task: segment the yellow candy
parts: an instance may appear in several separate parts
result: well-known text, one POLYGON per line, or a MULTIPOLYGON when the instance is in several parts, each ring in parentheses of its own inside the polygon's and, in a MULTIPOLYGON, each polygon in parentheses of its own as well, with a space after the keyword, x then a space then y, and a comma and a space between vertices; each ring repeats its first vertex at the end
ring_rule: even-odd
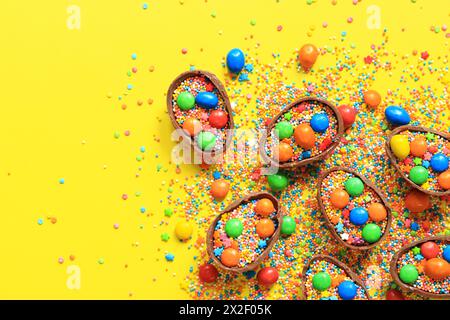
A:
POLYGON ((192 235, 193 231, 193 227, 192 226, 189 222, 185 221, 181 221, 179 222, 178 222, 175 228, 175 234, 177 237, 179 239, 185 241, 183 240, 188 240, 192 235))
POLYGON ((407 136, 405 135, 394 135, 390 141, 390 145, 391 149, 396 157, 401 160, 405 159, 409 154, 410 152, 410 147, 407 136))

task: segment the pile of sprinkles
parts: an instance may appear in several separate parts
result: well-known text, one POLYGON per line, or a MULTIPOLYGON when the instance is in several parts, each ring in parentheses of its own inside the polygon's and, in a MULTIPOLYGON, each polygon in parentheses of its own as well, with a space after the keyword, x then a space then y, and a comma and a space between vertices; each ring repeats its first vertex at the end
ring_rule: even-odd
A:
POLYGON ((326 175, 322 181, 320 197, 323 205, 324 213, 341 240, 353 246, 366 246, 378 242, 382 236, 387 231, 388 219, 388 210, 384 205, 381 199, 375 191, 358 177, 352 173, 340 170, 335 170, 326 175))

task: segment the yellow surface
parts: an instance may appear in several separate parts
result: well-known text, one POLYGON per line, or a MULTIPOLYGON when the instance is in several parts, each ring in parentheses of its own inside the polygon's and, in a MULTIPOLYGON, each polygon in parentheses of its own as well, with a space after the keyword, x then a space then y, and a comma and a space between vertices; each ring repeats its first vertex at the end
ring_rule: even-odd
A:
MULTIPOLYGON (((148 0, 148 10, 142 10, 143 1, 64 0, 28 1, 3 0, 0 6, 2 93, 0 112, 0 180, 1 200, 0 241, 1 245, 0 298, 162 298, 188 298, 179 285, 193 258, 186 253, 186 244, 178 243, 173 234, 175 215, 169 226, 159 228, 170 178, 182 179, 196 170, 187 166, 175 177, 173 165, 168 164, 172 143, 169 137, 171 127, 165 112, 165 92, 172 79, 191 65, 223 75, 221 60, 231 47, 248 48, 260 42, 261 60, 269 60, 272 51, 287 55, 307 41, 320 46, 333 45, 343 29, 351 33, 351 40, 363 54, 370 44, 380 42, 382 30, 370 30, 367 26, 367 6, 374 4, 381 8, 381 28, 388 27, 390 46, 401 54, 411 54, 412 50, 427 50, 433 55, 448 53, 448 43, 442 31, 437 34, 430 32, 430 25, 450 25, 448 1, 402 0, 362 1, 355 7, 350 0, 339 0, 335 7, 330 1, 318 0, 310 6, 301 0, 204 1, 200 0, 148 0), (81 273, 80 290, 67 288, 67 266, 78 265, 81 273), (80 10, 80 29, 68 29, 69 5, 77 5, 80 10), (123 100, 129 107, 124 112, 117 97, 125 93, 128 82, 135 86, 123 100), (163 260, 165 249, 176 254, 176 261, 170 265, 163 260), (147 146, 146 158, 140 162, 136 161, 140 146, 147 146), (160 241, 161 231, 168 231, 172 236, 167 244, 160 241), (126 74, 135 65, 139 71, 130 77, 126 74), (150 216, 138 212, 143 204, 150 216), (155 174, 157 164, 164 165, 160 173, 155 174), (120 198, 124 192, 130 196, 126 202, 120 198), (130 129, 132 134, 125 138, 123 131, 130 129), (345 22, 349 16, 354 18, 352 25, 345 22), (132 52, 138 55, 136 62, 131 59, 132 52), (138 99, 145 101, 140 107, 135 104, 138 99), (328 28, 322 28, 322 21, 328 21, 328 28), (182 47, 189 49, 186 55, 181 54, 182 47), (119 140, 113 137, 116 131, 121 133, 119 140), (153 74, 147 70, 152 65, 156 68, 153 74), (36 223, 40 217, 44 220, 43 226, 36 223), (120 224, 118 231, 113 228, 114 222, 120 224), (58 257, 64 257, 64 263, 58 263, 58 257), (145 103, 150 98, 155 102, 151 105, 145 103), (280 33, 276 29, 278 25, 284 26, 280 33), (153 138, 160 138, 162 143, 155 143, 153 138)), ((293 72, 291 81, 301 81, 300 74, 293 72)), ((388 82, 380 83, 381 90, 390 86, 388 82)), ((182 195, 176 189, 173 196, 182 195)))

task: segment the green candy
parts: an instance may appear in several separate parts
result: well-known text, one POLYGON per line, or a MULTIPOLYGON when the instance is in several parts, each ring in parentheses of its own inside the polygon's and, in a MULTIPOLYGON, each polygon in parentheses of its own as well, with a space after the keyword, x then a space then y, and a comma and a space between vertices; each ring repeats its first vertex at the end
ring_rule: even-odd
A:
POLYGON ((282 121, 278 123, 277 123, 275 127, 275 130, 278 135, 279 139, 282 140, 291 137, 294 131, 293 126, 287 121, 282 121))
POLYGON ((331 285, 331 278, 329 274, 325 272, 319 272, 313 276, 312 282, 313 286, 316 290, 323 291, 328 289, 331 285))
POLYGON ((288 216, 284 216, 282 220, 281 229, 281 233, 284 235, 290 235, 294 233, 295 232, 296 224, 295 220, 292 217, 288 216))
POLYGON ((179 94, 177 100, 177 104, 181 110, 188 110, 193 108, 195 104, 195 98, 190 92, 184 91, 179 94))
POLYGON ((428 171, 425 167, 421 166, 416 166, 412 168, 409 173, 409 177, 411 180, 412 181, 417 184, 420 185, 424 184, 428 179, 429 176, 428 171))
POLYGON ((364 240, 370 243, 374 243, 378 241, 381 237, 381 230, 379 226, 375 224, 371 223, 370 223, 366 225, 365 225, 362 231, 362 236, 364 240))
POLYGON ((232 219, 228 220, 225 226, 225 231, 228 236, 232 238, 236 238, 240 236, 242 234, 243 230, 243 226, 242 222, 238 219, 234 218, 236 219, 232 219))
POLYGON ((201 150, 205 150, 207 151, 212 149, 215 145, 216 141, 216 136, 212 133, 207 131, 203 131, 198 134, 197 143, 201 150))
POLYGON ((402 281, 407 284, 411 284, 415 282, 418 278, 418 272, 417 268, 414 265, 410 264, 406 264, 408 265, 403 266, 400 271, 399 276, 402 281))
POLYGON ((279 191, 281 191, 287 187, 288 183, 288 179, 286 176, 279 174, 275 174, 273 175, 269 175, 268 178, 268 182, 271 189, 272 190, 276 192, 279 191))
POLYGON ((364 185, 362 181, 357 177, 353 177, 349 179, 344 183, 344 184, 346 191, 352 196, 358 196, 363 193, 364 187, 364 185))

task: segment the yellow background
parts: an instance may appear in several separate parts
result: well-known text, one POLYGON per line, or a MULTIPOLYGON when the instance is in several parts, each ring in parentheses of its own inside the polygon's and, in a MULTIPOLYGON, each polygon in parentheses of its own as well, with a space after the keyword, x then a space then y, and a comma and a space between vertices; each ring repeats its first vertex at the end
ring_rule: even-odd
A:
MULTIPOLYGON (((167 117, 164 95, 171 80, 191 65, 223 75, 221 62, 228 50, 234 47, 246 48, 261 43, 260 59, 269 61, 272 51, 287 56, 306 41, 320 46, 333 45, 332 36, 338 36, 345 29, 363 56, 371 44, 380 42, 382 30, 369 30, 366 25, 368 5, 377 4, 381 9, 381 26, 389 29, 390 47, 403 54, 427 49, 432 55, 448 53, 447 41, 442 32, 435 34, 429 31, 432 25, 450 24, 448 0, 417 0, 416 4, 408 0, 363 0, 355 7, 350 0, 338 0, 334 7, 329 0, 318 0, 310 6, 304 0, 221 0, 147 1, 59 0, 29 1, 3 0, 0 5, 1 58, 0 153, 0 215, 0 298, 138 298, 188 298, 179 286, 192 260, 184 245, 173 238, 167 243, 160 242, 160 232, 172 232, 174 225, 160 227, 167 194, 167 183, 172 178, 182 179, 198 169, 184 165, 181 175, 174 175, 174 166, 169 164, 171 143, 169 136, 172 129, 167 117), (81 271, 81 290, 69 290, 66 285, 68 265, 78 265, 81 271), (67 26, 69 5, 78 5, 81 11, 81 29, 72 31, 67 26), (124 99, 129 108, 124 112, 117 97, 125 93, 128 82, 135 86, 124 99), (176 260, 170 265, 163 260, 165 249, 176 254, 176 260), (147 146, 146 158, 140 162, 136 161, 140 146, 147 146), (126 74, 135 65, 139 71, 130 77, 126 74), (138 212, 144 204, 150 217, 138 212), (137 98, 145 101, 141 108, 136 105, 137 98), (345 21, 350 15, 355 20, 351 25, 345 21), (311 37, 306 36, 311 26, 315 27, 311 37), (321 28, 322 21, 328 21, 329 28, 321 28), (156 174, 157 164, 163 164, 161 172, 156 174), (123 193, 130 195, 127 201, 120 199, 123 193), (58 221, 53 225, 48 217, 55 217, 58 221), (123 132, 129 129, 132 135, 124 137, 123 132), (138 55, 136 62, 131 59, 132 52, 138 55), (186 55, 181 54, 182 47, 189 49, 186 55), (146 10, 141 9, 145 1, 150 7, 146 10), (112 226, 116 222, 121 224, 117 231, 112 226), (283 25, 282 33, 276 30, 277 25, 283 25), (64 264, 57 263, 59 256, 64 258, 64 264), (40 217, 45 221, 40 227, 37 222, 40 217), (116 131, 121 133, 119 139, 113 138, 116 131), (142 165, 139 179, 134 176, 142 165), (156 68, 152 73, 147 70, 152 65, 156 68), (155 102, 151 105, 145 103, 150 98, 155 102), (161 139, 161 143, 154 143, 154 137, 161 139), (252 41, 244 39, 250 35, 254 36, 252 41), (249 24, 253 18, 257 25, 249 24)), ((300 73, 290 72, 291 81, 301 81, 300 73)), ((390 87, 387 82, 378 84, 381 90, 390 87)), ((182 194, 175 189, 175 197, 182 194)))

